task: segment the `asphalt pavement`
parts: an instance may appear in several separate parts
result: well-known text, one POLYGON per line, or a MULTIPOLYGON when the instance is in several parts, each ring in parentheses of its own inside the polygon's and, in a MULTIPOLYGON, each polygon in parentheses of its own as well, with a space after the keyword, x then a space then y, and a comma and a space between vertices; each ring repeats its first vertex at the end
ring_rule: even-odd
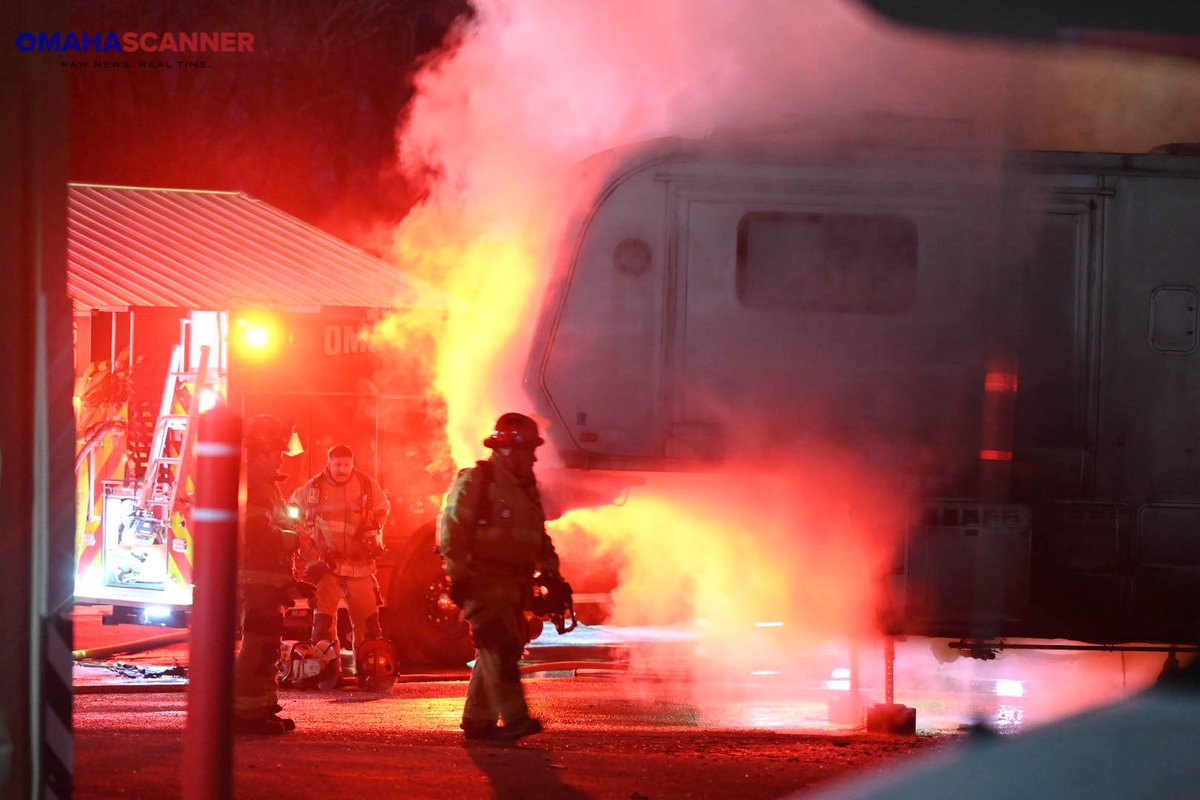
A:
MULTIPOLYGON (((1046 704, 1039 697, 1064 696, 1052 669, 1079 671, 1076 661, 1030 670, 1022 660, 937 664, 925 643, 907 643, 899 649, 897 699, 918 707, 919 736, 872 735, 860 730, 861 710, 849 706, 848 652, 838 643, 759 656, 754 661, 713 663, 694 633, 683 630, 583 628, 565 637, 545 636, 531 645, 525 668, 531 709, 546 722, 547 732, 513 744, 464 742, 458 729, 468 668, 408 671, 387 695, 363 692, 350 683, 330 692, 283 690, 281 700, 298 730, 280 737, 236 737, 235 798, 326 798, 349 791, 374 798, 763 798, 779 797, 851 777, 884 774, 922 752, 968 746, 965 724, 983 722, 1003 732, 1074 709, 1046 704)), ((187 632, 137 626, 100 626, 100 609, 78 609, 76 616, 76 798, 166 798, 179 796, 186 707, 187 632), (151 650, 114 654, 105 647, 154 638, 151 650)), ((863 704, 880 700, 879 668, 860 668, 863 704)))
MULTIPOLYGON (((468 674, 467 667, 405 674, 388 695, 360 691, 351 683, 331 692, 282 691, 281 701, 298 730, 280 737, 239 736, 235 740, 235 798, 327 798, 349 792, 372 798, 674 798, 707 797, 770 798, 869 771, 956 739, 941 734, 901 737, 879 736, 828 724, 828 689, 819 685, 784 690, 774 675, 699 683, 678 664, 695 647, 688 634, 679 631, 582 629, 566 637, 553 637, 532 648, 526 683, 532 711, 546 722, 547 732, 513 744, 465 742, 458 727, 468 674), (630 647, 651 642, 656 655, 653 672, 637 657, 630 663, 630 647)), ((79 608, 76 615, 76 650, 83 651, 75 669, 76 798, 170 798, 179 796, 186 708, 187 632, 170 629, 100 625, 103 608, 79 608), (151 640, 153 648, 135 653, 109 652, 116 645, 151 640)))
MULTIPOLYGON (((466 687, 464 679, 399 684, 385 697, 347 688, 329 692, 283 692, 284 712, 296 720, 297 731, 277 737, 240 736, 235 739, 235 798, 327 798, 347 794, 375 798, 756 798, 778 797, 844 776, 885 769, 887 764, 948 742, 947 736, 887 737, 854 732, 772 730, 770 726, 733 728, 713 724, 689 697, 690 687, 645 684, 627 677, 528 678, 527 687, 533 713, 546 721, 548 731, 515 744, 464 742, 457 727, 466 687)), ((179 796, 186 694, 166 692, 129 695, 87 694, 76 697, 76 798, 167 798, 179 796)))

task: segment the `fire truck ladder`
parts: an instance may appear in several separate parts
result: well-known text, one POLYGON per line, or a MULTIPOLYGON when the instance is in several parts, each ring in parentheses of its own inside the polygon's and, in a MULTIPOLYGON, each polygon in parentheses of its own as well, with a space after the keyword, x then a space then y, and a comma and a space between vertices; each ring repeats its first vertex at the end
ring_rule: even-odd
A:
POLYGON ((149 460, 140 492, 138 506, 145 510, 162 507, 165 521, 169 520, 188 477, 188 469, 194 437, 195 424, 200 412, 201 393, 209 382, 208 367, 210 347, 201 346, 196 370, 186 370, 186 349, 183 343, 174 346, 165 383, 162 401, 153 436, 149 460), (188 414, 174 413, 175 406, 182 396, 188 398, 188 414), (191 384, 189 398, 187 384, 191 384))

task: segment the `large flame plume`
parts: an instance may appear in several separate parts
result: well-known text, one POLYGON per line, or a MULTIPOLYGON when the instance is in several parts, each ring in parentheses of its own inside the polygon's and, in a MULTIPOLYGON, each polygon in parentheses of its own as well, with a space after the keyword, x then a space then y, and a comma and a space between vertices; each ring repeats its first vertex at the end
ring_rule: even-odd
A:
POLYGON ((703 475, 658 475, 633 490, 625 505, 573 511, 551 526, 553 533, 566 544, 583 531, 621 564, 620 583, 614 593, 614 622, 630 625, 666 624, 697 619, 710 631, 727 637, 761 623, 796 629, 801 638, 867 635, 875 629, 881 586, 874 580, 887 566, 905 511, 902 498, 863 465, 840 464, 817 455, 805 463, 754 465, 703 475))

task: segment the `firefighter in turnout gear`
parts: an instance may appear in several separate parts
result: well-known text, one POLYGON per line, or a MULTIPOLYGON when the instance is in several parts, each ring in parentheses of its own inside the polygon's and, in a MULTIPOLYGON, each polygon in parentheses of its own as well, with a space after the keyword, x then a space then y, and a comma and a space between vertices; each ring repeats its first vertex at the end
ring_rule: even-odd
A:
POLYGON ((451 585, 451 596, 469 622, 477 654, 468 688, 461 726, 467 739, 514 739, 542 731, 542 723, 529 715, 519 672, 519 661, 529 637, 525 613, 531 602, 535 572, 556 576, 560 562, 545 528, 544 513, 533 470, 536 448, 543 443, 535 422, 524 414, 508 413, 500 417, 484 445, 493 450, 490 458, 460 472, 450 490, 439 527, 439 547, 451 585))
POLYGON ((293 531, 278 482, 286 477, 280 473, 284 453, 297 455, 299 448, 290 425, 271 415, 259 415, 248 419, 244 431, 246 466, 246 495, 240 570, 238 577, 242 608, 242 642, 235 661, 234 730, 239 733, 280 734, 295 729, 292 720, 278 716, 279 710, 276 678, 283 628, 283 611, 301 591, 293 570, 294 555, 299 545, 297 532, 293 531))
MULTIPOLYGON (((354 453, 348 445, 338 444, 328 450, 326 468, 294 491, 290 502, 298 508, 303 531, 301 556, 305 564, 305 579, 316 586, 312 642, 332 642, 336 653, 341 653, 337 633, 337 612, 340 601, 345 600, 352 625, 356 671, 361 688, 390 688, 389 675, 377 674, 380 667, 394 675, 395 656, 390 643, 383 641, 379 615, 380 594, 376 576, 376 559, 383 554, 382 530, 391 507, 383 490, 374 479, 354 467, 354 453)), ((330 662, 335 674, 321 678, 320 686, 334 687, 341 667, 340 657, 330 662)))

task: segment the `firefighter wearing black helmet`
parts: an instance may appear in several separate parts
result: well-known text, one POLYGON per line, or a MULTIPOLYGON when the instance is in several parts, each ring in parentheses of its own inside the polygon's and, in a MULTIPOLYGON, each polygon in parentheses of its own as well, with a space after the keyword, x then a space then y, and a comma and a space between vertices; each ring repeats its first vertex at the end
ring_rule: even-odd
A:
POLYGON ((535 422, 524 414, 502 414, 484 445, 493 450, 490 458, 460 472, 449 494, 439 527, 439 547, 451 585, 451 595, 469 623, 477 653, 469 685, 461 726, 467 739, 515 739, 542 731, 542 724, 529 714, 519 673, 519 660, 529 636, 524 613, 531 599, 534 572, 556 575, 560 562, 545 528, 545 517, 533 470, 536 448, 543 443, 535 422))
POLYGON ((246 501, 239 575, 239 587, 242 604, 242 643, 235 662, 234 728, 237 733, 280 734, 296 728, 292 720, 278 716, 277 675, 285 607, 290 606, 299 585, 294 576, 293 562, 299 539, 292 528, 278 483, 286 477, 281 471, 283 455, 298 455, 290 425, 272 415, 258 415, 247 420, 244 430, 246 469, 246 501))

